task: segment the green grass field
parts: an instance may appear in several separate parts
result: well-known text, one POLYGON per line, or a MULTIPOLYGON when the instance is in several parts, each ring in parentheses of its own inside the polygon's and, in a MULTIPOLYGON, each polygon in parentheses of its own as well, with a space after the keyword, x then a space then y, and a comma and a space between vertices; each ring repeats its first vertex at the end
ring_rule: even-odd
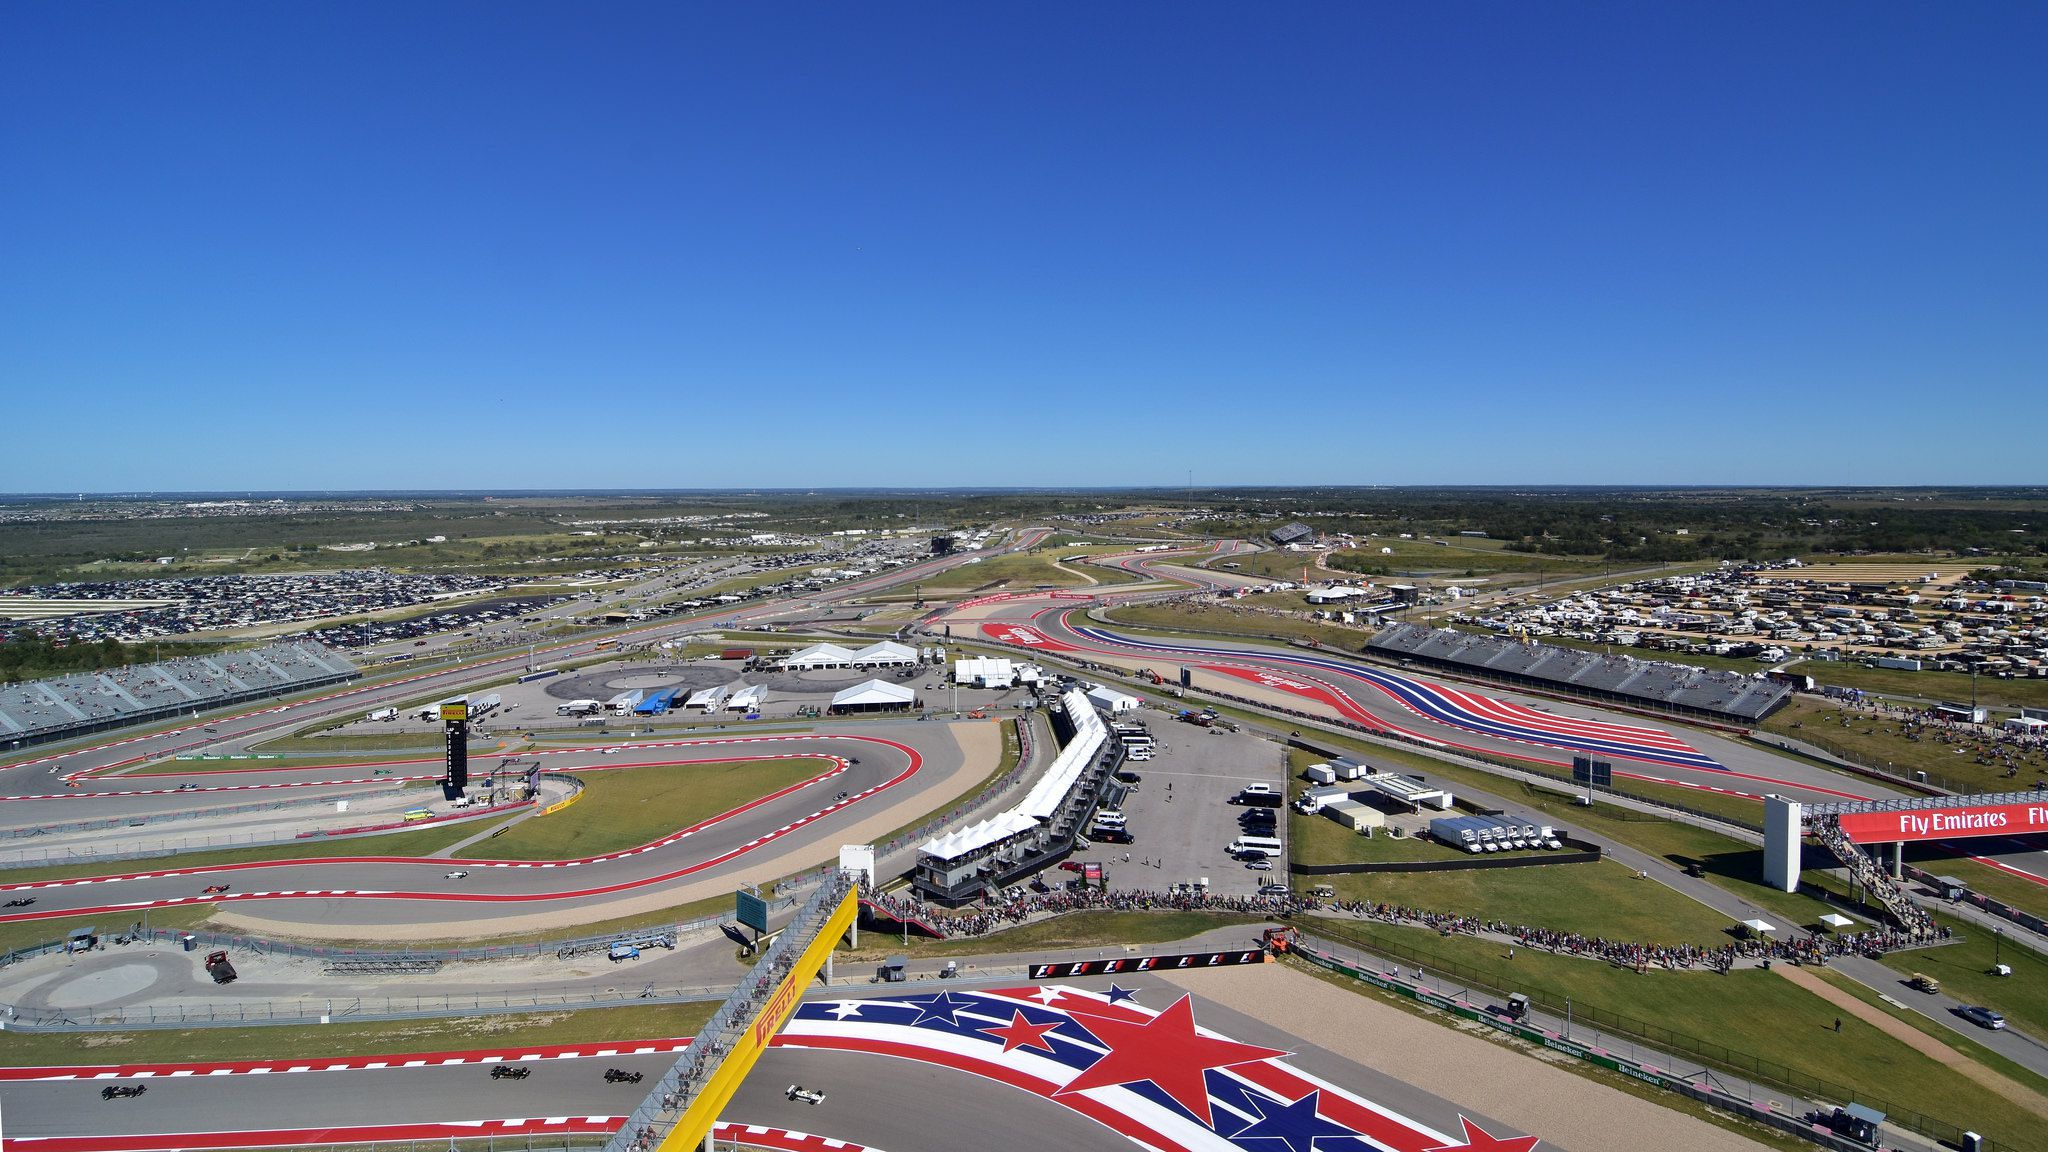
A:
MULTIPOLYGON (((1237 605, 1204 604, 1144 604, 1120 606, 1100 612, 1101 619, 1111 626, 1169 634, 1200 636, 1206 632, 1254 638, 1312 639, 1321 644, 1349 652, 1358 651, 1370 634, 1365 630, 1341 627, 1296 617, 1269 615, 1237 605)), ((1270 597, 1247 598, 1253 603, 1270 597)))
MULTIPOLYGON (((0 924, 0 953, 65 939, 72 930, 84 927, 94 928, 104 934, 119 934, 143 919, 140 911, 132 913, 57 917, 0 924)), ((149 927, 163 929, 192 929, 202 924, 215 912, 215 905, 207 904, 152 910, 148 915, 149 927)))
POLYGON ((1315 882, 1330 883, 1342 899, 1381 901, 1559 930, 1647 943, 1719 945, 1730 943, 1730 919, 1659 883, 1637 879, 1633 871, 1606 860, 1591 864, 1415 873, 1372 873, 1297 878, 1297 886, 1315 882))
POLYGON ((1572 557, 1508 551, 1504 542, 1454 537, 1440 543, 1374 536, 1353 549, 1331 553, 1330 564, 1342 571, 1347 563, 1360 567, 1347 570, 1376 569, 1391 574, 1426 574, 1439 577, 1526 575, 1533 580, 1539 573, 1547 579, 1573 579, 1599 576, 1643 565, 1639 563, 1621 563, 1598 557, 1572 557))
POLYGON ((1898 771, 1928 771, 1932 780, 1958 791, 2001 791, 2028 786, 2048 772, 2048 753, 2014 753, 2012 759, 2020 774, 2008 779, 2004 760, 1990 756, 1990 745, 1976 742, 1944 743, 1931 731, 1915 737, 1906 735, 1901 717, 1844 708, 1829 701, 1801 695, 1763 721, 1762 730, 1810 743, 1855 762, 1893 765, 1898 771))
POLYGON ((583 858, 639 846, 821 773, 830 766, 824 759, 799 758, 685 765, 663 765, 581 773, 587 789, 579 801, 554 814, 532 818, 491 839, 480 841, 457 855, 468 859, 555 860, 583 858))
POLYGON ((1959 1072, 1917 1052, 1869 1024, 1848 1016, 1839 1035, 1831 1027, 1840 1010, 1772 972, 1750 969, 1727 973, 1649 971, 1642 974, 1596 962, 1519 949, 1510 961, 1501 945, 1468 937, 1442 937, 1422 929, 1315 918, 1314 931, 1337 939, 1354 938, 1367 947, 1382 939, 1445 957, 1479 973, 1490 984, 1523 992, 1559 1013, 1567 996, 1582 1017, 1604 1010, 1854 1089, 1868 1101, 1880 1100, 1971 1128, 2015 1149, 2048 1148, 2038 1117, 1959 1072))
MULTIPOLYGON (((1856 688, 1883 695, 1967 703, 1972 697, 1972 679, 1967 673, 1870 668, 1852 662, 1812 660, 1788 665, 1789 669, 1808 675, 1821 684, 1856 688)), ((2048 680, 2028 679, 2006 680, 1980 675, 1974 689, 1977 701, 1989 707, 2013 710, 2023 707, 2048 707, 2048 680)))
POLYGON ((717 1004, 709 1003, 603 1008, 432 1020, 338 1023, 309 1027, 287 1026, 44 1034, 9 1032, 0 1044, 0 1059, 13 1066, 83 1063, 138 1063, 284 1059, 297 1060, 510 1047, 690 1037, 709 1018, 717 1004))
POLYGON ((1049 585, 1066 589, 1092 587, 1088 579, 1075 574, 1084 571, 1098 586, 1131 583, 1134 577, 1115 569, 1075 564, 1062 567, 1057 563, 1065 556, 1092 555, 1129 550, 1126 546, 1111 547, 1044 549, 993 557, 936 574, 916 582, 924 595, 950 594, 995 584, 991 591, 1028 591, 1040 585, 1049 585))

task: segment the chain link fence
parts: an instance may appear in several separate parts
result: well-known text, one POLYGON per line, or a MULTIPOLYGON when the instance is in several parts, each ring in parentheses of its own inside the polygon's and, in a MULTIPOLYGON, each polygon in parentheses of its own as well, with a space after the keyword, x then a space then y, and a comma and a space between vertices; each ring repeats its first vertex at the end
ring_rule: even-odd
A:
MULTIPOLYGON (((1577 998, 1558 1003, 1526 991, 1533 1009, 1605 1031, 1608 1049, 1632 1061, 1688 1059, 1701 1066, 1695 1073, 1674 1066, 1672 1076, 1682 1079, 1716 1069, 1737 1074, 1767 1088, 1778 1088, 1814 1102, 1859 1103, 1887 1114, 1891 1122, 1933 1140, 1960 1148, 1963 1128, 1867 1090, 1852 1087, 1722 1044, 1701 1038, 1577 998)), ((1501 987, 1486 973, 1436 952, 1379 937, 1361 938, 1321 925, 1316 929, 1323 942, 1344 951, 1390 959, 1413 966, 1418 980, 1427 979, 1434 988, 1447 976, 1470 990, 1486 993, 1504 1002, 1510 993, 1524 990, 1501 987)), ((1981 1152, 2012 1152, 1985 1140, 1981 1152)), ((1724 1082, 1718 1085, 1725 1093, 1735 1087, 1724 1082)))

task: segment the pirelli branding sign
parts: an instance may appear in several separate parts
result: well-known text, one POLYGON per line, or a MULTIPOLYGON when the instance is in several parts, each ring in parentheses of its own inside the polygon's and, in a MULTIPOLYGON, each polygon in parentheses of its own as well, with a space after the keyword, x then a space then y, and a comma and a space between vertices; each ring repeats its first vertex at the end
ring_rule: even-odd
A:
POLYGON ((453 723, 458 722, 467 722, 467 703, 445 703, 439 706, 440 718, 443 722, 453 723))

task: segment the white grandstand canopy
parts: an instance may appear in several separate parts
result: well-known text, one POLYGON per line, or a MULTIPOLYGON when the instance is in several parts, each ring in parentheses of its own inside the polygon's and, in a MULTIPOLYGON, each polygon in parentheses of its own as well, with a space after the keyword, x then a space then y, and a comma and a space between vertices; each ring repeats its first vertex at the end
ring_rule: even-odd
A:
POLYGON ((1039 827, 1037 821, 1012 809, 989 819, 927 842, 919 849, 925 854, 941 860, 952 860, 1039 827))
POLYGON ((894 665, 918 664, 918 653, 916 649, 894 641, 883 640, 852 653, 851 662, 857 666, 894 665))
POLYGON ((787 668, 820 668, 849 666, 854 662, 855 653, 851 650, 833 643, 820 643, 803 649, 785 658, 782 667, 787 668))
POLYGON ((908 686, 877 679, 872 679, 835 693, 831 703, 832 707, 851 707, 885 705, 908 705, 915 700, 915 691, 908 686))
POLYGON ((1061 751, 1020 804, 986 821, 934 839, 921 846, 921 853, 942 861, 953 861, 1040 826, 1056 812, 1107 739, 1107 728, 1083 694, 1075 689, 1062 696, 1062 705, 1077 727, 1073 738, 1061 751))
POLYGON ((1016 672, 1012 661, 1006 658, 971 657, 955 661, 954 676, 956 683, 979 684, 989 687, 1011 687, 1016 679, 1016 672))

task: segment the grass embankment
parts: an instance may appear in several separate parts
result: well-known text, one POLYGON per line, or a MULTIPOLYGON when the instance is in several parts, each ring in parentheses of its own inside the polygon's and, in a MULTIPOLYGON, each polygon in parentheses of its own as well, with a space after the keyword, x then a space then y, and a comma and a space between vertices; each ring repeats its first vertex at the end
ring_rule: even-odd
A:
MULTIPOLYGON (((1084 948, 1119 949, 1127 945, 1157 945, 1183 940, 1223 927, 1261 924, 1265 918, 1248 914, 1201 912, 1136 912, 1086 911, 1022 925, 989 935, 943 940, 911 936, 906 946, 901 936, 884 933, 864 933, 862 947, 856 950, 840 945, 840 958, 853 961, 878 960, 890 954, 908 954, 920 957, 1037 952, 1084 948)), ((1258 935, 1257 929, 1246 928, 1247 947, 1258 935)))
POLYGON ((1090 555, 1129 550, 1123 547, 1086 549, 1078 548, 1036 550, 993 557, 947 570, 912 582, 925 597, 987 587, 989 591, 1028 591, 1042 584, 1065 589, 1129 583, 1136 578, 1120 570, 1093 566, 1083 569, 1078 566, 1062 567, 1058 562, 1065 556, 1090 555))
POLYGON ((1349 653, 1357 651, 1369 637, 1369 631, 1256 610, 1246 604, 1256 604, 1263 596, 1227 604, 1210 602, 1125 605, 1101 611, 1101 621, 1113 628, 1123 627, 1197 638, 1211 638, 1217 633, 1254 639, 1312 639, 1323 645, 1349 653))
POLYGON ((1505 542, 1470 538, 1451 538, 1440 541, 1371 537, 1356 548, 1331 552, 1328 566, 1349 573, 1396 575, 1427 575, 1439 578, 1525 576, 1534 581, 1540 574, 1545 580, 1590 578, 1643 566, 1640 562, 1618 562, 1599 557, 1574 557, 1507 550, 1505 542))
POLYGON ((1301 884, 1313 881, 1333 884, 1340 898, 1388 902, 1589 935, 1647 943, 1721 946, 1732 942, 1729 918, 1661 884, 1636 878, 1635 873, 1609 860, 1595 863, 1524 868, 1415 873, 1374 873, 1300 878, 1301 884))
POLYGON ((303 1060, 380 1055, 690 1037, 718 1006, 708 1002, 674 1005, 598 1008, 496 1016, 278 1027, 169 1029, 125 1032, 35 1034, 10 1032, 0 1041, 0 1059, 13 1066, 266 1060, 303 1060))
POLYGON ((1917 709, 1907 715, 1879 714, 1809 697, 1797 697, 1762 723, 1762 730, 1812 744, 1853 761, 1891 765, 1899 772, 1927 770, 1932 780, 1960 791, 2004 791, 2027 787, 2048 773, 2048 752, 2011 749, 1969 737, 1947 737, 1933 728, 1909 733, 1907 721, 1918 717, 1917 709), (2007 777, 2008 764, 2019 769, 2017 777, 2007 777))
POLYGON ((89 861, 60 865, 0 870, 0 884, 16 884, 42 880, 171 869, 189 869, 274 860, 319 859, 342 856, 379 856, 424 857, 516 817, 516 814, 498 819, 402 830, 374 836, 345 839, 310 838, 289 843, 187 853, 141 859, 89 861))
POLYGON ((1856 688, 1875 694, 1919 699, 1965 702, 1975 697, 1982 705, 2010 710, 2026 707, 2048 707, 2048 679, 2003 679, 1980 675, 1974 683, 1967 673, 1926 670, 1918 672, 1899 669, 1865 667, 1855 662, 1810 660, 1787 665, 1789 669, 1812 677, 1819 684, 1856 688))
MULTIPOLYGON (((63 940, 76 928, 90 927, 105 935, 118 935, 144 918, 140 909, 125 912, 56 917, 0 924, 0 953, 63 940)), ((200 926, 214 913, 216 905, 206 904, 152 910, 148 913, 149 927, 167 930, 192 929, 200 926)))
POLYGON ((1815 974, 1826 982, 1895 1019, 1902 1021, 1943 1045, 2032 1091, 2048 1093, 2048 1079, 2037 1073, 1978 1043, 1968 1036, 1909 1009, 1885 1002, 1881 993, 1837 971, 1822 968, 1815 974))
POLYGON ((1368 950, 1383 942, 1450 961, 1440 970, 1444 978, 1472 977, 1505 990, 1521 991, 1560 1016, 1568 997, 1579 1020, 1606 1024, 1616 1015, 1655 1044, 1670 1044, 1669 1032, 1730 1051, 1737 1066, 1745 1056, 1852 1089, 1860 1100, 1891 1110, 1906 1108, 1977 1130, 2013 1149, 2046 1148, 2037 1117, 1954 1068, 1943 1065, 1773 973, 1751 968, 1727 973, 1649 971, 1642 974, 1592 961, 1518 949, 1511 961, 1501 945, 1468 937, 1442 937, 1423 929, 1312 918, 1314 932, 1342 941, 1349 938, 1368 950), (1836 1018, 1844 1020, 1841 1033, 1832 1031, 1836 1018), (1464 968, 1453 976, 1450 963, 1464 968))
POLYGON ((808 757, 795 759, 745 760, 721 763, 654 765, 578 773, 587 786, 581 799, 557 813, 532 818, 491 839, 478 842, 457 855, 470 859, 563 860, 606 854, 642 845, 827 771, 831 761, 808 757))

